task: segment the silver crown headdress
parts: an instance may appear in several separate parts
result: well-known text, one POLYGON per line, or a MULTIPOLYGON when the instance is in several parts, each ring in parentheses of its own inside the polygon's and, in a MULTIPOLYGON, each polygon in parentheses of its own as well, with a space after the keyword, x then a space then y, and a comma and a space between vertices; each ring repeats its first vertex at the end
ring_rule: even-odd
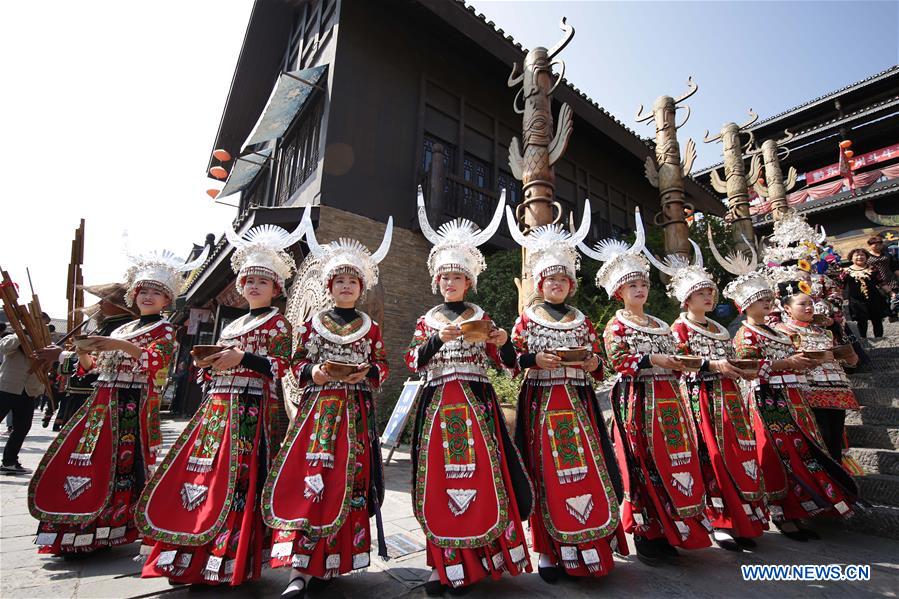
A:
POLYGON ((182 273, 191 271, 203 264, 209 255, 209 246, 205 247, 201 254, 194 260, 187 262, 168 250, 156 250, 141 254, 132 254, 127 248, 127 236, 125 236, 126 249, 125 254, 130 265, 125 274, 125 283, 128 287, 124 299, 128 307, 133 307, 136 290, 141 287, 148 287, 156 289, 168 295, 173 302, 179 294, 183 283, 182 273))
POLYGON ((766 265, 780 265, 786 262, 803 259, 816 261, 818 253, 817 246, 822 244, 826 236, 823 230, 821 235, 807 222, 804 216, 792 209, 779 220, 775 221, 772 235, 767 239, 762 258, 766 265))
POLYGON ((554 224, 538 226, 525 235, 520 231, 511 207, 506 207, 507 225, 513 239, 522 247, 528 250, 527 267, 530 271, 535 285, 539 285, 539 281, 548 276, 561 273, 567 275, 572 282, 570 293, 574 293, 576 288, 577 272, 580 266, 580 257, 576 248, 586 237, 589 232, 591 216, 590 201, 586 199, 580 227, 573 233, 566 231, 562 225, 554 224))
POLYGON ((323 245, 319 244, 315 236, 311 223, 307 226, 306 237, 312 259, 320 261, 323 283, 327 284, 333 277, 342 274, 350 274, 360 278, 364 292, 369 290, 377 284, 379 276, 378 264, 386 257, 392 240, 393 219, 391 215, 388 220, 382 241, 378 249, 372 254, 360 241, 349 238, 341 238, 323 245))
POLYGON ((724 288, 723 295, 734 302, 741 311, 754 302, 766 297, 771 298, 775 295, 768 278, 758 270, 758 257, 754 247, 743 237, 744 241, 750 250, 751 258, 747 258, 744 253, 736 251, 729 253, 727 257, 722 257, 715 244, 712 235, 711 226, 707 230, 711 252, 720 265, 726 270, 737 277, 724 288))
POLYGON ((578 243, 578 248, 586 255, 593 259, 603 263, 596 275, 596 286, 604 288, 609 298, 613 297, 618 289, 623 285, 634 280, 642 280, 649 284, 649 264, 642 254, 645 243, 645 232, 638 206, 635 211, 636 238, 634 244, 629 246, 626 242, 616 239, 605 239, 597 243, 593 249, 582 243, 578 243))
POLYGON ((686 258, 678 254, 669 254, 660 263, 648 248, 644 248, 644 253, 652 265, 670 277, 667 288, 668 296, 677 299, 682 308, 691 294, 701 289, 708 288, 713 289, 717 297, 717 286, 711 275, 704 267, 703 260, 700 247, 693 240, 689 239, 694 251, 693 264, 686 258))
POLYGON ((311 206, 307 206, 300 223, 292 233, 276 225, 268 224, 254 227, 239 236, 230 225, 226 228, 225 234, 228 241, 235 250, 231 258, 232 270, 237 274, 236 287, 238 292, 242 293, 246 276, 257 275, 272 278, 281 290, 285 291, 285 283, 296 269, 295 261, 285 250, 300 240, 310 225, 309 217, 311 206))
POLYGON ((501 223, 503 208, 505 204, 505 189, 502 190, 498 204, 490 223, 482 230, 472 221, 461 218, 457 218, 441 225, 435 232, 429 223, 421 186, 419 186, 417 198, 419 225, 424 236, 433 246, 428 257, 428 266, 432 281, 432 291, 437 294, 437 278, 441 273, 456 272, 465 274, 471 282, 471 289, 474 293, 477 289, 477 277, 487 268, 484 258, 478 248, 493 236, 501 223))

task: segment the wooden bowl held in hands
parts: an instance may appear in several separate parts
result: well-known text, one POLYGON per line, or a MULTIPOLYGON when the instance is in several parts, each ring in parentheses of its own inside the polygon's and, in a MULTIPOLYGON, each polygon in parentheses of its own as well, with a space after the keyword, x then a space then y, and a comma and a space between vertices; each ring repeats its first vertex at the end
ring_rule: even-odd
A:
POLYGON ((333 378, 342 379, 358 371, 357 365, 352 363, 338 361, 326 360, 323 367, 328 376, 333 378))
POLYGON ((850 360, 853 356, 855 354, 854 350, 850 344, 844 344, 835 347, 832 349, 835 358, 839 360, 850 360))
POLYGON ((75 348, 82 351, 93 351, 96 341, 105 338, 101 336, 81 335, 76 335, 72 337, 72 343, 75 348))
POLYGON ((803 350, 801 353, 807 358, 814 360, 819 361, 824 359, 826 355, 826 350, 803 350))
POLYGON ((462 332, 463 339, 470 343, 474 343, 485 342, 488 338, 494 326, 493 322, 489 320, 478 319, 461 322, 459 326, 462 332))
POLYGON ((590 352, 589 348, 581 346, 576 347, 561 347, 550 351, 560 358, 562 366, 580 366, 589 356, 590 352))
POLYGON ((194 345, 190 351, 192 356, 199 361, 205 360, 210 356, 220 352, 226 349, 222 346, 216 345, 194 345))
POLYGON ((217 345, 194 345, 190 352, 195 361, 197 366, 202 367, 207 367, 213 363, 209 358, 225 349, 225 347, 217 345))
POLYGON ((674 358, 683 365, 684 369, 687 370, 698 371, 702 365, 703 358, 699 356, 687 355, 675 355, 674 358))
POLYGON ((761 361, 757 359, 728 359, 728 362, 735 367, 742 370, 753 372, 757 372, 760 367, 761 361))

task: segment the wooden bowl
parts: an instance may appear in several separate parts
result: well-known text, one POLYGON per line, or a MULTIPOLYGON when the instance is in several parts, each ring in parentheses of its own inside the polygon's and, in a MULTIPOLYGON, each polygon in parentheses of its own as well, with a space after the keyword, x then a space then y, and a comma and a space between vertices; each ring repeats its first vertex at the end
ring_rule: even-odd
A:
POLYGON ((99 339, 103 338, 99 336, 83 335, 76 335, 72 337, 72 342, 73 346, 82 351, 92 351, 94 348, 94 343, 99 339))
POLYGON ((728 359, 729 363, 739 369, 749 371, 758 371, 760 367, 761 361, 757 359, 728 359))
POLYGON ((855 352, 851 344, 845 344, 834 347, 832 350, 835 358, 839 360, 848 360, 852 358, 855 352))
POLYGON ((327 360, 324 364, 324 369, 329 376, 340 379, 344 378, 356 372, 357 372, 357 364, 338 361, 327 360))
POLYGON ((824 314, 814 314, 812 320, 812 324, 820 326, 825 326, 829 317, 824 314))
POLYGON ((200 361, 204 360, 210 356, 224 350, 224 346, 214 345, 195 345, 190 349, 190 354, 196 359, 200 361))
POLYGON ((826 354, 826 350, 803 350, 801 353, 806 357, 815 360, 823 360, 826 354))
POLYGON ((485 342, 494 326, 492 321, 479 319, 462 322, 459 326, 462 332, 463 338, 470 343, 474 343, 485 342))
POLYGON ((582 365, 589 355, 590 353, 590 349, 583 346, 576 347, 562 347, 552 350, 552 353, 561 358, 561 365, 568 366, 582 365))
POLYGON ((698 370, 702 366, 703 358, 699 356, 688 355, 684 356, 678 355, 673 357, 679 362, 688 370, 698 370))

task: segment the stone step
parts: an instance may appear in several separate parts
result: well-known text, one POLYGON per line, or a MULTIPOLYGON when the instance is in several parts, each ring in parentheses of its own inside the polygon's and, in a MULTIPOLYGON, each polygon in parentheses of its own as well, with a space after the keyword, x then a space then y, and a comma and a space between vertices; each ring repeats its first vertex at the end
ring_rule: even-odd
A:
POLYGON ((850 383, 853 389, 878 389, 893 393, 897 391, 896 384, 897 374, 895 365, 889 368, 883 368, 875 372, 864 372, 851 375, 850 383))
POLYGON ((899 476, 884 474, 869 474, 864 476, 856 478, 860 491, 862 499, 871 504, 885 505, 899 507, 899 476))
POLYGON ((847 425, 846 430, 850 447, 861 447, 887 449, 899 449, 899 428, 888 428, 883 426, 871 425, 847 425))
POLYGON ((853 379, 853 390, 858 400, 861 405, 899 408, 899 389, 895 388, 891 385, 890 387, 873 387, 865 388, 856 386, 853 379))
POLYGON ((862 405, 860 410, 848 410, 846 416, 846 425, 869 425, 894 426, 899 425, 899 407, 888 407, 873 405, 862 405))
POLYGON ((874 474, 885 474, 899 476, 899 451, 893 450, 858 447, 851 447, 848 452, 862 467, 867 473, 874 474))
POLYGON ((856 531, 899 540, 899 507, 880 505, 871 505, 863 511, 859 508, 847 523, 847 528, 856 531))

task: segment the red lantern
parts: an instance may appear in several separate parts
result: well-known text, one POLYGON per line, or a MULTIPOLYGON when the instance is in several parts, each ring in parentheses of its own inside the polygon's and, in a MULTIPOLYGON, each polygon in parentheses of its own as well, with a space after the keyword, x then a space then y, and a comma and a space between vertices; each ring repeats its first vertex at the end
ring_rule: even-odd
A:
POLYGON ((231 160, 231 154, 227 150, 223 149, 217 149, 213 151, 213 157, 222 162, 226 162, 231 160))
POLYGON ((854 155, 854 152, 851 150, 845 150, 844 153, 847 159, 851 159, 854 155))
POLYGON ((852 146, 852 142, 849 140, 844 140, 839 143, 839 147, 845 150, 846 149, 850 148, 852 146))
POLYGON ((220 191, 221 190, 215 189, 210 189, 206 190, 207 195, 214 199, 219 195, 220 191))
POLYGON ((218 179, 223 180, 227 178, 228 174, 227 170, 221 166, 212 166, 209 171, 210 175, 218 179))

